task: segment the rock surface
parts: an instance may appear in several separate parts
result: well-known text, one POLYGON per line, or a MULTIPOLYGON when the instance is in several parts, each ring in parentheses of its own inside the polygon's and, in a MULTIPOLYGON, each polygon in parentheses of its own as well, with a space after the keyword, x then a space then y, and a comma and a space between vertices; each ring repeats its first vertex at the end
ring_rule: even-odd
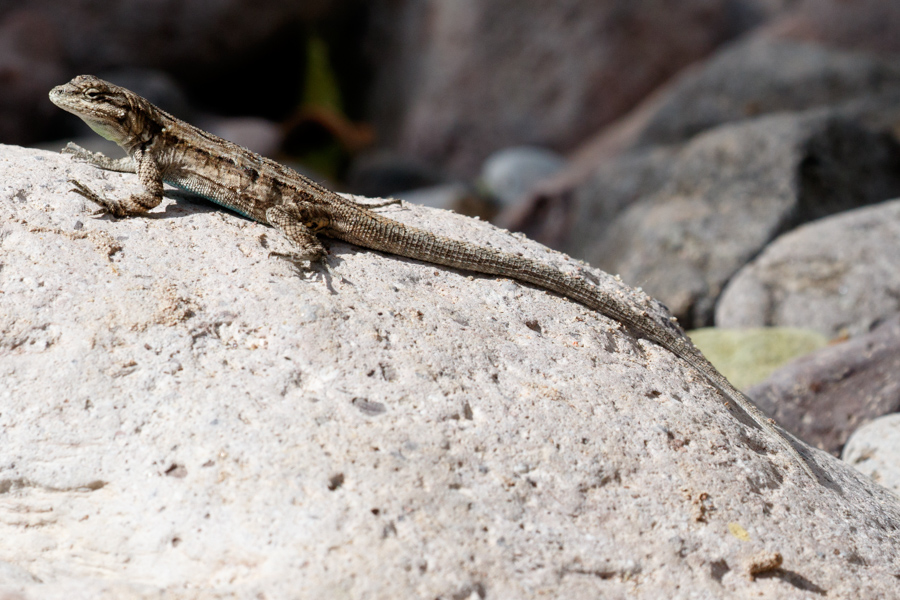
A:
MULTIPOLYGON (((51 153, 0 146, 0 497, 0 595, 45 599, 194 597, 502 598, 885 597, 900 594, 899 499, 826 453, 810 450, 810 460, 826 480, 814 485, 762 433, 728 410, 714 391, 668 352, 631 336, 620 325, 554 295, 501 279, 481 277, 329 242, 331 273, 305 278, 291 264, 268 255, 290 249, 272 230, 199 202, 169 200, 145 218, 91 218, 66 181, 71 176, 107 194, 126 194, 138 187, 134 176, 99 172, 51 153)), ((385 214, 444 233, 540 258, 567 270, 580 266, 531 242, 461 217, 412 207, 391 207, 385 214)), ((664 318, 657 307, 598 273, 599 284, 631 298, 653 318, 664 318)))
POLYGON ((900 199, 873 206, 854 210, 805 225, 778 238, 765 249, 760 256, 736 274, 723 293, 716 311, 716 324, 721 327, 789 326, 815 329, 830 337, 848 334, 855 335, 869 331, 874 324, 900 311, 900 199))
POLYGON ((896 314, 872 332, 820 350, 794 361, 776 372, 766 381, 748 390, 748 394, 764 412, 774 417, 781 426, 810 443, 837 456, 852 432, 871 419, 900 410, 900 314, 896 314))
POLYGON ((900 495, 900 414, 894 413, 873 420, 863 425, 853 433, 843 450, 841 458, 884 487, 900 495))
POLYGON ((662 300, 689 329, 712 324, 715 301, 730 278, 782 231, 823 216, 900 195, 900 146, 890 136, 866 130, 853 121, 816 111, 807 113, 771 116, 718 127, 694 138, 671 158, 618 161, 622 169, 606 168, 580 192, 576 225, 566 250, 611 273, 619 273, 626 282, 645 287, 649 294, 662 300), (658 182, 660 187, 651 193, 645 182, 632 186, 609 184, 608 178, 658 182), (654 167, 656 161, 667 177, 636 178, 632 175, 654 167), (620 198, 599 195, 594 191, 621 190, 620 198), (615 218, 609 218, 610 208, 629 203, 615 218), (629 198, 632 189, 643 194, 638 198, 629 198))

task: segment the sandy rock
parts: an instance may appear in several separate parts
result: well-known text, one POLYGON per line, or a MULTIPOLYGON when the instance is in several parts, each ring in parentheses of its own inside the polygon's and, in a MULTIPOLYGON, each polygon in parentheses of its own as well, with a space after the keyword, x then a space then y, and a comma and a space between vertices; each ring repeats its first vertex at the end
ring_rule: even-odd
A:
POLYGON ((900 413, 894 413, 870 421, 856 430, 846 443, 841 458, 881 485, 900 495, 900 413))
POLYGON ((742 327, 785 326, 815 329, 827 336, 856 335, 869 331, 873 325, 900 312, 897 293, 900 283, 900 199, 850 211, 811 223, 781 236, 768 246, 759 257, 738 272, 723 293, 716 310, 716 325, 729 328, 742 327))
MULTIPOLYGON (((145 218, 92 218, 66 181, 70 176, 112 195, 136 190, 135 176, 99 172, 51 153, 0 145, 0 560, 0 595, 45 599, 266 597, 271 598, 616 598, 885 597, 899 594, 900 549, 895 542, 900 506, 896 497, 833 457, 811 449, 810 460, 824 481, 812 484, 767 437, 726 408, 718 394, 668 352, 632 336, 618 324, 554 295, 502 279, 481 277, 329 242, 331 273, 306 277, 289 263, 268 255, 290 249, 272 230, 199 202, 169 200, 145 218)), ((456 215, 396 205, 383 211, 402 221, 546 260, 568 270, 579 265, 526 240, 456 215)), ((652 318, 664 318, 658 307, 595 271, 601 286, 626 295, 652 318)))

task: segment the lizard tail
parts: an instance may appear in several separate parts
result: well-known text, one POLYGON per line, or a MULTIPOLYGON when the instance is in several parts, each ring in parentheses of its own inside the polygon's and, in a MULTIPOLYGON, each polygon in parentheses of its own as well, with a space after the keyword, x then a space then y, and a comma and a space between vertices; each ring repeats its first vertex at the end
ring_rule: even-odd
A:
POLYGON ((813 481, 818 479, 807 462, 794 447, 789 440, 751 400, 736 388, 713 366, 674 324, 659 324, 647 314, 637 310, 615 295, 601 290, 582 278, 568 274, 548 265, 524 257, 461 241, 439 236, 427 231, 407 226, 381 216, 368 214, 364 219, 344 218, 336 221, 347 224, 339 230, 331 232, 334 237, 368 248, 440 265, 492 275, 507 277, 558 293, 624 325, 630 330, 670 351, 700 372, 709 383, 728 399, 735 403, 764 431, 774 437, 813 481))

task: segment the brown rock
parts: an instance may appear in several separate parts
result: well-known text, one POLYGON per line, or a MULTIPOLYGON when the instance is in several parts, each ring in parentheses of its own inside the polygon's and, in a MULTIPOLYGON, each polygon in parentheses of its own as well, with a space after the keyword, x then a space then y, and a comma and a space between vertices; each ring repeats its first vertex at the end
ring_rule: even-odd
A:
POLYGON ((337 11, 346 1, 333 0, 184 0, 176 3, 120 0, 109 6, 89 0, 39 0, 0 2, 0 141, 7 143, 32 143, 50 136, 54 109, 45 98, 49 89, 80 73, 109 74, 110 70, 127 66, 175 73, 203 104, 219 111, 253 109, 270 118, 280 118, 295 107, 297 90, 302 84, 303 67, 284 69, 285 61, 294 66, 303 60, 303 25, 330 11, 337 11), (254 81, 253 85, 234 85, 241 80, 254 81), (264 85, 265 93, 261 94, 256 84, 264 85))
POLYGON ((849 436, 860 426, 880 416, 900 410, 900 315, 896 315, 871 332, 837 345, 819 350, 780 369, 766 381, 750 389, 748 394, 762 410, 777 420, 781 426, 810 444, 839 456, 849 436))
POLYGON ((832 46, 884 54, 889 56, 900 53, 900 4, 894 0, 801 0, 796 9, 771 25, 768 32, 773 35, 821 43, 832 46))
POLYGON ((383 123, 381 138, 396 145, 401 151, 446 165, 460 174, 475 175, 483 159, 496 149, 523 144, 546 146, 561 151, 571 149, 593 132, 620 115, 676 71, 702 57, 755 22, 753 18, 736 18, 735 3, 727 0, 686 0, 676 4, 659 0, 639 4, 595 0, 549 3, 538 0, 460 0, 453 2, 430 0, 423 2, 401 2, 392 17, 383 11, 380 17, 385 24, 377 38, 376 60, 380 65, 373 104, 376 121, 383 123))
MULTIPOLYGON (((173 67, 187 73, 197 73, 212 64, 220 64, 225 57, 235 58, 269 39, 287 24, 319 17, 342 2, 326 0, 295 1, 289 0, 182 0, 174 7, 165 3, 150 3, 140 0, 119 0, 113 9, 99 10, 93 0, 72 0, 62 3, 51 0, 30 0, 28 5, 57 24, 69 61, 73 64, 99 69, 126 65, 156 67, 173 67)), ((256 65, 262 70, 268 65, 256 65)), ((266 82, 267 87, 278 82, 266 82)))

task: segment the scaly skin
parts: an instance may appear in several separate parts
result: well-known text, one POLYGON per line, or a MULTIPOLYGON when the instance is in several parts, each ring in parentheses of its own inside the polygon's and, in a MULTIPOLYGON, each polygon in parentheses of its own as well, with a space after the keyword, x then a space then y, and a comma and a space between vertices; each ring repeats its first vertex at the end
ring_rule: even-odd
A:
POLYGON ((178 120, 132 92, 89 75, 79 77, 50 91, 51 102, 81 118, 99 134, 119 144, 131 157, 115 161, 70 144, 64 151, 104 169, 137 173, 145 191, 120 200, 105 199, 76 181, 74 190, 112 214, 121 217, 143 213, 161 203, 164 182, 189 190, 236 212, 280 230, 296 247, 300 257, 314 261, 325 256, 325 250, 316 235, 320 234, 368 248, 445 266, 519 280, 560 294, 623 324, 631 331, 665 348, 699 371, 705 379, 739 407, 766 432, 772 435, 813 481, 818 481, 810 466, 781 431, 745 395, 731 385, 677 328, 666 328, 609 293, 605 293, 584 280, 537 261, 437 235, 396 222, 372 211, 372 205, 363 205, 344 198, 284 166, 178 120))

